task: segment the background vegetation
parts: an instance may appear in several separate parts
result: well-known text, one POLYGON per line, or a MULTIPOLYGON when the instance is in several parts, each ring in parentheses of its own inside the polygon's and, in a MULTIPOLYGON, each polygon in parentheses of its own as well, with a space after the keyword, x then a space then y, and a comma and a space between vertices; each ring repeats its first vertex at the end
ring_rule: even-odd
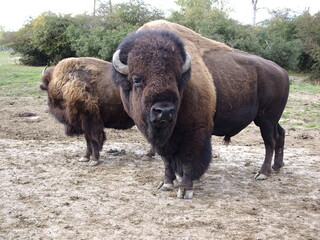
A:
POLYGON ((94 15, 85 14, 76 16, 56 14, 51 12, 46 12, 31 20, 16 32, 6 32, 0 27, 0 50, 11 49, 20 56, 20 61, 26 65, 39 66, 56 64, 61 59, 73 56, 91 56, 110 61, 113 53, 123 37, 135 30, 145 23, 157 19, 166 19, 183 25, 209 38, 226 43, 232 47, 258 55, 271 60, 288 70, 303 72, 310 72, 314 81, 319 81, 320 77, 320 11, 313 15, 306 11, 297 15, 288 9, 273 11, 270 19, 255 25, 243 25, 229 17, 229 9, 225 6, 227 1, 209 0, 176 0, 179 10, 171 12, 169 16, 165 16, 164 13, 140 0, 132 0, 121 4, 111 4, 111 1, 101 1, 94 15))
MULTIPOLYGON (((299 127, 309 129, 320 130, 320 121, 319 123, 320 115, 320 106, 319 102, 314 100, 319 98, 320 94, 320 86, 300 80, 307 77, 304 75, 291 74, 290 79, 291 83, 289 99, 281 120, 283 126, 287 129, 299 127)), ((22 65, 17 65, 17 60, 11 56, 9 52, 5 51, 6 52, 0 52, 0 98, 7 98, 12 99, 24 97, 42 98, 47 96, 47 94, 39 88, 41 74, 44 67, 37 67, 22 65)), ((44 104, 46 101, 39 101, 39 104, 44 104)))

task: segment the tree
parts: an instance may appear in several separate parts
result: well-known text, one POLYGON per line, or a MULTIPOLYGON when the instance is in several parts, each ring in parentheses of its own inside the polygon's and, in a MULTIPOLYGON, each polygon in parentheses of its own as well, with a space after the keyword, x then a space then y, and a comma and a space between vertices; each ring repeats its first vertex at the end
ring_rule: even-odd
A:
POLYGON ((295 17, 287 17, 291 15, 289 14, 288 9, 284 9, 280 11, 279 11, 270 19, 262 23, 260 29, 258 33, 258 37, 261 45, 261 52, 257 54, 260 55, 275 62, 284 68, 291 70, 298 70, 299 59, 302 53, 302 44, 301 39, 298 38, 297 33, 296 25, 294 21, 295 17))
POLYGON ((66 29, 72 24, 73 20, 70 15, 59 15, 49 12, 40 15, 40 16, 33 20, 33 32, 32 41, 35 46, 41 51, 45 53, 48 57, 49 63, 55 64, 62 59, 68 57, 75 56, 75 52, 70 48, 70 42, 67 36, 66 29))
POLYGON ((163 13, 147 4, 142 1, 137 0, 133 0, 126 3, 118 4, 114 5, 110 5, 110 1, 100 3, 99 7, 98 7, 96 16, 83 15, 79 15, 74 18, 74 22, 68 27, 67 32, 68 37, 71 43, 72 48, 76 53, 77 56, 90 56, 99 58, 110 61, 114 52, 121 41, 127 34, 136 30, 145 23, 156 19, 163 18, 163 13))
POLYGON ((256 15, 258 10, 257 6, 258 0, 251 0, 251 2, 253 10, 253 24, 255 27, 256 23, 256 15))
POLYGON ((220 9, 226 9, 227 4, 227 0, 177 0, 176 4, 181 7, 179 11, 174 11, 169 19, 171 21, 179 23, 199 33, 208 37, 215 37, 219 40, 224 40, 221 37, 221 32, 225 32, 222 28, 228 28, 228 24, 233 25, 234 20, 229 19, 228 15, 225 11, 220 9), (219 31, 216 30, 219 29, 219 31))
POLYGON ((69 41, 66 34, 66 30, 72 21, 71 15, 57 15, 50 12, 42 14, 36 18, 31 20, 18 31, 14 33, 10 36, 10 42, 8 43, 15 52, 21 55, 20 61, 24 64, 29 65, 38 65, 55 64, 60 60, 67 57, 75 56, 75 52, 71 49, 69 41))
POLYGON ((302 57, 303 62, 301 67, 304 69, 310 68, 312 73, 312 78, 316 81, 320 82, 320 12, 318 12, 312 16, 308 11, 306 11, 297 18, 297 34, 303 43, 303 49, 305 53, 302 57))

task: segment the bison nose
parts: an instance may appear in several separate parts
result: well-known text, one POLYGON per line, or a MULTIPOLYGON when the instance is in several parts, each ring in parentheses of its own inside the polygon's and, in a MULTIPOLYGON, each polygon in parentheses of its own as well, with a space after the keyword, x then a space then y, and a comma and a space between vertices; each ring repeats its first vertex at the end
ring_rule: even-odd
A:
POLYGON ((168 125, 173 120, 173 116, 175 113, 175 107, 172 103, 166 102, 158 102, 160 103, 155 103, 151 108, 151 122, 157 127, 164 127, 168 125))

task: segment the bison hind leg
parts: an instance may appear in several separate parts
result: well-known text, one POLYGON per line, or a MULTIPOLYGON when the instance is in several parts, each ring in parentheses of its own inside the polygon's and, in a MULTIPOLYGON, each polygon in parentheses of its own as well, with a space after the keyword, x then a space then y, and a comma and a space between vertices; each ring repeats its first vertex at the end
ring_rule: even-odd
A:
POLYGON ((283 165, 284 167, 283 156, 284 144, 285 134, 285 130, 279 125, 281 124, 277 124, 277 132, 275 150, 275 154, 274 163, 272 167, 274 171, 278 172, 283 165))
POLYGON ((268 178, 271 174, 273 169, 278 172, 283 165, 284 165, 283 160, 283 153, 285 133, 284 129, 277 122, 275 123, 270 120, 264 120, 257 123, 255 120, 255 122, 260 128, 261 135, 264 141, 265 149, 265 159, 263 164, 260 170, 255 176, 255 180, 264 180, 268 178), (274 165, 271 167, 272 158, 274 153, 274 165))
POLYGON ((105 139, 106 141, 106 136, 104 131, 104 127, 102 123, 100 121, 98 117, 84 117, 83 119, 82 126, 84 130, 84 134, 87 142, 87 151, 86 155, 90 160, 88 164, 86 165, 90 166, 94 166, 98 165, 99 162, 100 152, 102 149, 105 139))

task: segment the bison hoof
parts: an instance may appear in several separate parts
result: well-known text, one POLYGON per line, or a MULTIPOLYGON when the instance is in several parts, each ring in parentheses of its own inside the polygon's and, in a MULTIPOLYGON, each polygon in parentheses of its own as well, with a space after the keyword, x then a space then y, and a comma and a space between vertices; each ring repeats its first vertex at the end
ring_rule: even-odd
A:
POLYGON ((254 179, 257 180, 266 180, 268 177, 266 174, 260 173, 259 172, 255 175, 254 179))
POLYGON ((99 161, 92 161, 94 160, 90 161, 87 165, 87 166, 91 166, 89 167, 95 166, 99 164, 99 161))
POLYGON ((89 160, 89 159, 85 157, 82 157, 77 161, 82 162, 88 162, 89 160))
POLYGON ((281 167, 285 166, 284 165, 283 163, 281 164, 274 164, 272 167, 273 170, 277 173, 280 171, 281 167))
POLYGON ((174 188, 173 184, 169 183, 165 183, 162 181, 158 184, 157 188, 162 191, 169 191, 174 189, 174 188))
POLYGON ((192 189, 190 190, 185 190, 185 188, 183 187, 181 187, 178 189, 177 196, 180 199, 192 199, 193 195, 193 191, 192 189))

